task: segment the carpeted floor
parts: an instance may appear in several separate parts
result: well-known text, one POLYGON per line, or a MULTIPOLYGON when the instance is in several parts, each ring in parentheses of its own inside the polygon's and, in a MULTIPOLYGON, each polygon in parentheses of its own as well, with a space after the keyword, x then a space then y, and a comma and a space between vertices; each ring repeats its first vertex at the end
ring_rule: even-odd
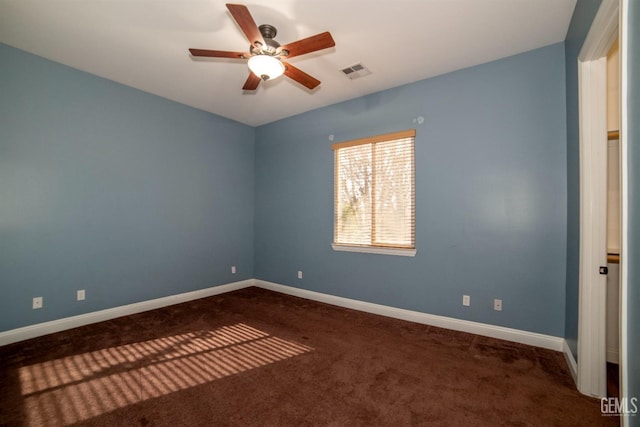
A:
POLYGON ((242 290, 58 333, 0 348, 0 425, 51 426, 394 426, 440 425, 447 426, 563 426, 618 425, 619 418, 601 416, 600 401, 578 394, 561 353, 353 311, 256 288, 242 290))

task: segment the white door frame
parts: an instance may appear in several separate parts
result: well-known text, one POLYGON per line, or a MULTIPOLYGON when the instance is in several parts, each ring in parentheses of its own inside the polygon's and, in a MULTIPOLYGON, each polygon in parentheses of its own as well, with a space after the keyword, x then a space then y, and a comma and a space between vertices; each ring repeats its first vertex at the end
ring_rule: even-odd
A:
POLYGON ((607 123, 606 73, 608 52, 619 32, 619 0, 603 0, 578 57, 579 92, 580 178, 580 255, 579 278, 578 365, 577 385, 580 392, 589 396, 606 397, 606 348, 605 325, 606 303, 606 276, 599 274, 599 267, 607 265, 606 234, 607 123))
MULTIPOLYGON (((628 13, 629 4, 630 0, 620 0, 620 94, 620 119, 621 195, 621 245, 620 284, 620 352, 620 395, 622 399, 629 399, 628 390, 628 344, 627 340, 628 334, 628 305, 627 301, 628 285, 628 274, 629 264, 625 255, 628 251, 629 238, 628 227, 628 189, 629 185, 628 154, 628 124, 629 120, 628 109, 628 86, 629 76, 627 72, 628 68, 628 58, 629 50, 628 46, 629 28, 631 24, 628 13)), ((622 419, 621 426, 626 427, 630 426, 630 417, 625 415, 622 419)))

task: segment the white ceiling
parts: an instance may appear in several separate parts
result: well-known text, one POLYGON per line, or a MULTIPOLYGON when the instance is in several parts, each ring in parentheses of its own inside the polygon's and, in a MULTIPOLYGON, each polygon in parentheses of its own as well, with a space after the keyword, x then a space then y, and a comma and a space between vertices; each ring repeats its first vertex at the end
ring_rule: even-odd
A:
POLYGON ((241 90, 248 73, 245 60, 191 58, 187 48, 246 51, 249 44, 221 0, 0 0, 0 42, 93 74, 250 125, 256 126, 324 106, 563 41, 577 0, 250 0, 246 3, 257 24, 269 23, 278 29, 276 40, 283 44, 326 31, 332 32, 337 47, 290 59, 292 64, 322 81, 317 89, 310 91, 286 77, 263 83, 255 93, 246 93, 241 90), (339 70, 359 62, 368 67, 373 74, 356 80, 347 79, 339 70))

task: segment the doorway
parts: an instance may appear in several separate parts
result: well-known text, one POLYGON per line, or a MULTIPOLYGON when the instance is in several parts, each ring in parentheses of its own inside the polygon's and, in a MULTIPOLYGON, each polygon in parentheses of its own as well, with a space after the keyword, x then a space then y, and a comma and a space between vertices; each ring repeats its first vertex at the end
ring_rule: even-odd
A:
POLYGON ((603 0, 582 48, 578 60, 579 86, 580 158, 580 255, 578 349, 578 390, 584 394, 604 398, 607 393, 606 334, 606 301, 607 287, 606 272, 600 268, 607 266, 607 174, 607 56, 619 33, 619 0, 603 0))

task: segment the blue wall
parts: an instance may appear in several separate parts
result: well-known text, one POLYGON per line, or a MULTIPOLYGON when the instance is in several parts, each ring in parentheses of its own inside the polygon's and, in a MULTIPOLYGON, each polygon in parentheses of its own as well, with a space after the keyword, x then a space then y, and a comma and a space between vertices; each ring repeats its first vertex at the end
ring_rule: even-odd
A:
POLYGON ((0 44, 0 243, 0 331, 54 319, 203 288, 253 277, 254 155, 255 129, 72 69, 0 44), (44 309, 31 310, 31 298, 44 296, 44 309), (87 301, 75 302, 76 289, 86 289, 87 301), (239 269, 236 275, 229 274, 232 263, 239 269))
MULTIPOLYGON (((640 2, 633 0, 629 0, 628 19, 628 47, 626 51, 628 58, 627 73, 629 84, 626 96, 628 104, 627 122, 628 152, 627 166, 629 175, 628 180, 628 240, 627 253, 623 254, 623 261, 628 265, 627 318, 627 355, 628 388, 625 392, 626 397, 634 397, 638 399, 637 405, 640 405, 640 353, 640 172, 639 168, 640 162, 640 82, 638 78, 640 74, 640 8, 640 2)), ((629 426, 640 426, 640 414, 629 418, 629 426)))
POLYGON ((563 42, 508 58, 323 108, 260 127, 256 131, 256 158, 255 276, 261 279, 320 292, 430 313, 559 336, 564 334, 566 255, 566 195, 565 55, 563 42), (333 155, 329 134, 339 141, 416 127, 416 238, 417 254, 415 258, 333 251, 333 155), (503 312, 492 311, 493 298, 504 299, 503 312), (462 294, 471 295, 471 307, 462 307, 462 294), (413 122, 418 115, 426 118, 422 125, 413 122), (304 280, 296 279, 297 270, 304 270, 304 280))
POLYGON ((566 229, 565 47, 563 43, 338 104, 257 128, 252 128, 56 64, 0 44, 0 106, 0 331, 253 277, 307 289, 393 306, 559 336, 564 334, 566 229), (417 256, 413 258, 339 252, 331 250, 333 210, 333 156, 329 134, 337 141, 416 127, 417 256), (46 298, 43 310, 30 310, 33 295, 46 298), (493 297, 505 300, 502 313, 492 311, 493 297), (87 301, 75 302, 76 289, 87 289, 87 301), (472 307, 462 308, 462 294, 471 294, 472 307), (230 275, 231 264, 238 266, 238 275, 230 275), (304 270, 304 280, 296 279, 297 270, 304 270), (414 122, 419 115, 425 118, 424 125, 414 122))
POLYGON ((578 77, 577 58, 602 0, 578 0, 572 18, 565 42, 566 82, 567 159, 567 250, 565 327, 564 336, 573 354, 577 359, 579 275, 579 255, 580 233, 579 229, 580 207, 579 135, 578 96, 578 77))

